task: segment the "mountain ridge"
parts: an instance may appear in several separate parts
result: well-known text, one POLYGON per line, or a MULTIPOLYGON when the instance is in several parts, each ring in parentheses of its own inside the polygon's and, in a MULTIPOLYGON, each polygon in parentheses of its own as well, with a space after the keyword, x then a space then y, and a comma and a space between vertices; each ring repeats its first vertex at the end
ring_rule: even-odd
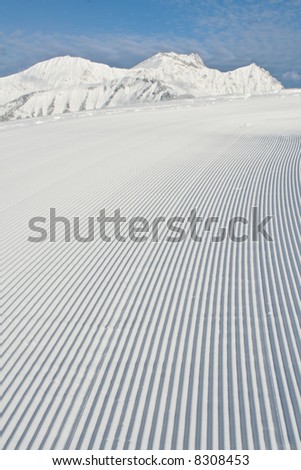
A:
POLYGON ((157 101, 187 97, 196 98, 204 96, 251 93, 261 93, 281 90, 283 86, 264 69, 254 64, 242 67, 226 72, 208 68, 197 54, 179 54, 172 52, 161 52, 128 69, 118 68, 95 62, 80 57, 60 56, 40 62, 19 73, 0 78, 0 120, 4 120, 41 116, 69 112, 100 109, 106 106, 120 106, 136 102, 157 101))

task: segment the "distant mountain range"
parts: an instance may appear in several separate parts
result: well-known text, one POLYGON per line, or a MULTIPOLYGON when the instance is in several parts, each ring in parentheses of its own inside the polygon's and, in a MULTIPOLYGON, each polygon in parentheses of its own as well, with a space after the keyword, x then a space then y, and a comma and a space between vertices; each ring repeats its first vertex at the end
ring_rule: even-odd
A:
POLYGON ((200 57, 196 54, 186 55, 171 53, 159 53, 130 69, 113 68, 106 65, 92 62, 86 59, 68 56, 54 58, 37 64, 19 73, 6 77, 0 78, 0 120, 16 119, 43 116, 62 113, 99 109, 105 107, 120 106, 138 102, 156 101, 207 96, 211 95, 250 94, 277 91, 283 89, 282 84, 273 77, 265 70, 255 64, 239 68, 229 72, 222 72, 206 67, 200 57))

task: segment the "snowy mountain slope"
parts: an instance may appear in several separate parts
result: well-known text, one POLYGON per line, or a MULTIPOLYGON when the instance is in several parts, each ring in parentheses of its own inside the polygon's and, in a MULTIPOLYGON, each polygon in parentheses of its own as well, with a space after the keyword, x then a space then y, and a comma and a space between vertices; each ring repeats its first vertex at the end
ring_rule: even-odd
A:
POLYGON ((124 76, 125 72, 121 69, 110 67, 104 64, 94 63, 89 60, 75 57, 66 56, 64 57, 58 57, 44 61, 33 66, 22 72, 6 77, 0 79, 0 104, 6 103, 19 97, 24 94, 28 94, 40 91, 54 89, 62 89, 81 85, 105 82, 124 76))
POLYGON ((112 68, 103 64, 94 63, 86 59, 70 57, 59 57, 42 62, 18 74, 0 79, 0 117, 2 121, 11 119, 42 116, 60 113, 99 109, 105 106, 121 106, 132 102, 155 101, 180 98, 243 93, 257 93, 282 90, 282 85, 266 71, 254 64, 225 73, 206 67, 200 57, 196 54, 189 55, 170 53, 160 53, 130 69, 124 69, 112 68))
POLYGON ((283 88, 281 84, 266 71, 254 64, 228 72, 221 72, 217 70, 206 67, 200 57, 196 54, 187 55, 170 53, 160 53, 155 56, 134 67, 133 72, 137 72, 139 76, 151 76, 156 79, 171 84, 178 94, 189 94, 195 97, 207 95, 218 95, 242 93, 258 93, 270 91, 278 91, 283 88))

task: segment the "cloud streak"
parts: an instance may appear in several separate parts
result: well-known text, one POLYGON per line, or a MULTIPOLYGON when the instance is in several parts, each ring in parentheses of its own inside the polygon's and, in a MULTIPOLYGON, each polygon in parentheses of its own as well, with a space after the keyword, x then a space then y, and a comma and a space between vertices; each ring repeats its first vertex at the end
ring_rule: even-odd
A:
POLYGON ((176 50, 183 53, 196 51, 202 54, 203 50, 197 40, 170 36, 168 37, 157 35, 146 37, 139 35, 113 35, 109 34, 88 36, 90 35, 67 35, 57 34, 49 35, 38 32, 30 34, 21 31, 17 31, 8 35, 0 33, 0 74, 3 75, 19 71, 39 61, 60 55, 69 55, 80 56, 100 62, 106 63, 112 66, 125 67, 131 66, 162 50, 176 50))
POLYGON ((301 81, 301 74, 295 71, 289 71, 283 74, 283 78, 286 80, 289 80, 293 82, 297 82, 301 81))

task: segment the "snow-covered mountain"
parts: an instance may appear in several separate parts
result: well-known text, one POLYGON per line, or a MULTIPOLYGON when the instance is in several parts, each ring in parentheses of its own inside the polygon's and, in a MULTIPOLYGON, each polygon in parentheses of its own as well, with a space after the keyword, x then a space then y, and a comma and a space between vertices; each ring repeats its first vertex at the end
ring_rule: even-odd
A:
POLYGON ((0 79, 0 120, 4 120, 42 116, 60 113, 99 109, 106 106, 120 106, 135 102, 164 100, 188 97, 198 97, 212 95, 270 92, 282 90, 283 86, 265 70, 254 64, 228 72, 222 72, 206 67, 200 57, 196 54, 185 55, 172 53, 159 53, 130 69, 113 68, 103 64, 95 63, 85 59, 67 56, 54 58, 37 64, 22 72, 0 79))

